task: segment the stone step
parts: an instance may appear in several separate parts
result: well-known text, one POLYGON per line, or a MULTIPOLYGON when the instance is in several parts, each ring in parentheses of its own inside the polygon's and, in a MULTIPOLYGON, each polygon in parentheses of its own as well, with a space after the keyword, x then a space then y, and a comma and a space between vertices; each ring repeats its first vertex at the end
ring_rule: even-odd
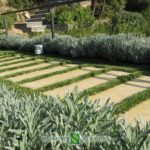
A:
POLYGON ((31 19, 40 18, 44 18, 46 14, 44 13, 42 14, 36 14, 32 16, 31 15, 31 19))
POLYGON ((41 20, 41 23, 43 19, 44 21, 44 17, 40 18, 32 18, 27 21, 28 22, 40 22, 41 20))
POLYGON ((145 101, 140 104, 139 104, 128 111, 124 114, 123 113, 122 117, 125 118, 126 122, 134 126, 135 124, 136 126, 136 120, 141 121, 145 124, 147 121, 150 121, 150 99, 146 101, 145 101))
POLYGON ((27 22, 26 24, 28 29, 29 28, 36 26, 42 26, 43 25, 42 21, 38 21, 40 22, 27 22))
POLYGON ((121 102, 122 101, 126 98, 131 96, 139 92, 141 92, 148 88, 150 88, 150 76, 142 76, 142 77, 135 79, 131 81, 128 81, 128 82, 114 87, 110 89, 106 90, 105 91, 92 96, 90 96, 90 100, 91 100, 95 101, 93 100, 100 99, 101 101, 101 103, 105 103, 110 97, 110 102, 117 103, 121 102))
POLYGON ((14 27, 23 31, 24 32, 31 32, 31 29, 27 27, 27 23, 16 23, 18 24, 14 24, 14 27))
POLYGON ((89 88, 91 88, 97 85, 105 83, 111 80, 115 79, 119 76, 125 75, 129 74, 127 72, 117 71, 111 71, 103 74, 101 74, 95 77, 91 77, 87 79, 71 84, 66 86, 55 89, 53 90, 47 91, 43 94, 50 96, 51 94, 51 96, 55 96, 59 95, 60 97, 64 97, 66 94, 67 93, 73 92, 71 91, 76 87, 78 87, 78 92, 84 91, 85 90, 89 88))
POLYGON ((44 32, 46 28, 46 24, 44 27, 44 25, 42 26, 37 26, 31 27, 31 31, 34 32, 44 32))
POLYGON ((42 87, 54 84, 58 82, 64 81, 70 79, 81 76, 82 75, 84 75, 94 70, 96 68, 94 67, 84 67, 86 68, 78 69, 74 70, 69 72, 57 75, 56 75, 42 79, 27 83, 21 85, 21 86, 28 87, 28 88, 35 89, 42 88, 42 87))
POLYGON ((48 13, 50 11, 47 9, 43 9, 39 10, 35 13, 38 14, 48 13))

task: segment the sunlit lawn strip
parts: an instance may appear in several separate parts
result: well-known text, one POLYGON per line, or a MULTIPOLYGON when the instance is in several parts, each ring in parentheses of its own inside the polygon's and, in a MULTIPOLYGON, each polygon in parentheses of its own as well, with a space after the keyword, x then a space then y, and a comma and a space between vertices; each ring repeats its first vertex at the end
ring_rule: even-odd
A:
POLYGON ((121 102, 115 105, 115 113, 118 114, 123 113, 129 110, 135 106, 141 103, 142 102, 147 100, 150 99, 150 88, 148 89, 147 89, 143 91, 133 95, 134 96, 129 97, 125 99, 121 102))
POLYGON ((82 97, 86 95, 90 96, 93 95, 94 95, 98 93, 114 87, 120 84, 125 83, 128 81, 132 80, 141 76, 142 75, 141 72, 133 72, 135 73, 131 73, 131 74, 118 77, 117 78, 117 79, 112 80, 107 82, 107 83, 97 85, 97 86, 90 88, 81 92, 80 93, 80 97, 82 97))
POLYGON ((65 86, 79 81, 92 77, 94 77, 100 74, 105 73, 109 71, 111 71, 111 69, 109 68, 105 68, 107 69, 95 71, 91 71, 88 73, 84 75, 81 75, 81 76, 66 80, 59 82, 58 82, 54 84, 39 88, 38 90, 37 88, 37 91, 44 92, 49 90, 53 90, 53 89, 65 86))
POLYGON ((16 67, 12 67, 5 69, 1 69, 0 72, 10 71, 13 70, 21 68, 23 68, 34 65, 40 64, 44 62, 42 59, 41 61, 30 63, 31 64, 21 65, 16 67))
POLYGON ((34 81, 38 80, 52 76, 65 73, 75 70, 79 68, 81 68, 81 66, 77 66, 75 67, 69 67, 69 68, 58 71, 56 71, 54 72, 41 75, 39 75, 39 76, 28 79, 25 79, 21 81, 15 83, 21 84, 34 81))

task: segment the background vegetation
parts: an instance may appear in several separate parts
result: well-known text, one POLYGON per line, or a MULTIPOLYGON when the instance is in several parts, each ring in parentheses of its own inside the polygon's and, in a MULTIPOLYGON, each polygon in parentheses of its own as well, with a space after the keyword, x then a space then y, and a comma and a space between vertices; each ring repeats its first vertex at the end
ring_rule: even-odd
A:
MULTIPOLYGON (((135 33, 139 35, 146 36, 150 36, 150 27, 149 29, 150 23, 150 0, 101 0, 103 1, 97 0, 92 0, 92 3, 93 1, 95 7, 91 10, 90 6, 89 8, 83 8, 78 5, 80 4, 69 6, 65 6, 57 7, 55 11, 55 23, 58 24, 69 24, 69 28, 68 32, 65 31, 60 33, 65 34, 66 34, 78 37, 80 37, 97 34, 98 33, 114 34, 123 33, 135 33)), ((14 9, 19 9, 27 7, 31 7, 37 5, 37 4, 42 2, 44 1, 36 0, 19 0, 21 1, 13 0, 8 0, 7 5, 16 8, 14 9)), ((10 16, 9 17, 9 27, 11 28, 14 23, 15 20, 10 16)), ((47 14, 44 21, 49 22, 50 20, 50 14, 47 14)), ((1 17, 0 20, 0 28, 4 27, 3 26, 2 23, 3 21, 1 17)), ((3 3, 4 5, 4 2, 0 2, 3 3)))

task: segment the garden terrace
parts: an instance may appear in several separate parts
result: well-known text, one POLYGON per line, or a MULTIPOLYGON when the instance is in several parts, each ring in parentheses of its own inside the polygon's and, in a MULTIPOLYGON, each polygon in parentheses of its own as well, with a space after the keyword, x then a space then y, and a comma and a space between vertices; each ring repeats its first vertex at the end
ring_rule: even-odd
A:
MULTIPOLYGON (((88 59, 83 61, 82 59, 66 59, 68 58, 60 59, 56 57, 39 56, 35 56, 27 54, 22 54, 18 52, 0 51, 0 74, 1 80, 8 81, 13 85, 17 86, 21 89, 30 90, 34 92, 41 93, 46 96, 60 97, 62 99, 69 95, 76 86, 78 88, 79 96, 81 98, 88 95, 90 100, 93 102, 97 99, 100 99, 102 104, 105 104, 110 97, 110 103, 114 103, 116 106, 116 113, 122 113, 126 112, 130 114, 130 109, 135 107, 134 116, 138 115, 138 107, 143 106, 149 100, 150 96, 149 90, 150 88, 150 74, 148 66, 140 65, 129 65, 130 67, 123 66, 119 64, 117 65, 108 64, 99 60, 98 62, 94 59, 88 59), (140 94, 144 94, 142 98, 140 98, 140 94)), ((130 119, 130 123, 135 123, 134 119, 130 119)))

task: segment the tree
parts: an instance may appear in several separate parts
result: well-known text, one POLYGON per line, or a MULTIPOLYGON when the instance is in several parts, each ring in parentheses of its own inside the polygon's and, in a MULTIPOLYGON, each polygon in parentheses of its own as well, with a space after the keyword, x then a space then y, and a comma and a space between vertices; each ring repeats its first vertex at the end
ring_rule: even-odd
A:
POLYGON ((126 10, 130 11, 134 11, 141 12, 149 8, 147 7, 150 7, 150 0, 127 0, 126 9, 126 10))

